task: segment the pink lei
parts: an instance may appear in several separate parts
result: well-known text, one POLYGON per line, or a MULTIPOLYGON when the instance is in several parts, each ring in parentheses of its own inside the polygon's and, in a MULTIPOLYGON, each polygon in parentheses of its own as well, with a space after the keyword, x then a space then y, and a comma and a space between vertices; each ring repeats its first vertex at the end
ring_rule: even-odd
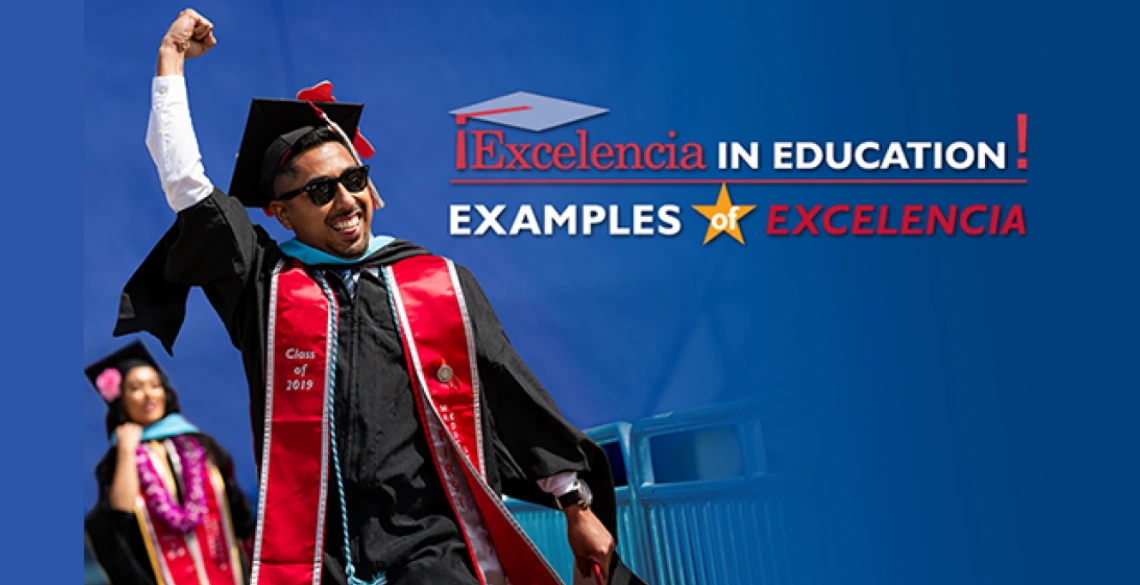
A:
POLYGON ((192 437, 181 435, 172 439, 181 465, 185 506, 181 507, 172 500, 170 493, 160 480, 156 471, 143 446, 139 446, 136 459, 143 494, 150 513, 170 529, 182 532, 188 532, 197 528, 202 522, 207 511, 205 485, 206 466, 204 449, 192 437))

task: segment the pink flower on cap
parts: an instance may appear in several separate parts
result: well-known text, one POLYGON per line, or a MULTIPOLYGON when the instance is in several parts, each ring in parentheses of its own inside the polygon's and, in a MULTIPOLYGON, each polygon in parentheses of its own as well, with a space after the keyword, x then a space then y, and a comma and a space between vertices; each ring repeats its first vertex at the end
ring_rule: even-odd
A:
POLYGON ((97 377, 95 383, 101 396, 109 403, 119 397, 121 393, 121 387, 122 377, 119 371, 115 368, 107 368, 97 377))

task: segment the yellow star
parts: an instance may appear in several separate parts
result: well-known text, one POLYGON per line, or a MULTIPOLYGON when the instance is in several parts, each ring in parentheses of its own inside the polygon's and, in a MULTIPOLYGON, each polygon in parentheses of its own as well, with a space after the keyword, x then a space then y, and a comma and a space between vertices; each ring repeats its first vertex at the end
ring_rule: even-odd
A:
POLYGON ((704 245, 721 233, 727 233, 743 245, 745 243, 740 226, 740 219, 753 210, 756 205, 733 205, 728 192, 727 184, 723 183, 716 205, 692 206, 696 211, 708 219, 710 223, 705 237, 704 245))

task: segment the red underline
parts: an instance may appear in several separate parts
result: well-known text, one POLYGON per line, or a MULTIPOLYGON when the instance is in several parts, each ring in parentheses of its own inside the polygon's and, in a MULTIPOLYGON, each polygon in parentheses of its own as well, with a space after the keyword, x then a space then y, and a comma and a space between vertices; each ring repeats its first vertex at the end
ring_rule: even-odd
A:
POLYGON ((1023 185, 1028 184, 1028 179, 493 179, 451 179, 449 183, 457 185, 649 185, 720 184, 803 185, 1023 185))

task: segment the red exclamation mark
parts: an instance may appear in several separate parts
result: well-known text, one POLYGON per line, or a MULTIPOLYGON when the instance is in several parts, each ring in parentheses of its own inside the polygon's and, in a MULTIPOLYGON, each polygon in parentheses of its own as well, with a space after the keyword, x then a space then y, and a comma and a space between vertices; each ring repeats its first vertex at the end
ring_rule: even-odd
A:
MULTIPOLYGON (((1026 153, 1027 145, 1027 114, 1018 114, 1019 153, 1023 155, 1026 153)), ((1027 170, 1027 158, 1018 158, 1018 170, 1027 170)))

